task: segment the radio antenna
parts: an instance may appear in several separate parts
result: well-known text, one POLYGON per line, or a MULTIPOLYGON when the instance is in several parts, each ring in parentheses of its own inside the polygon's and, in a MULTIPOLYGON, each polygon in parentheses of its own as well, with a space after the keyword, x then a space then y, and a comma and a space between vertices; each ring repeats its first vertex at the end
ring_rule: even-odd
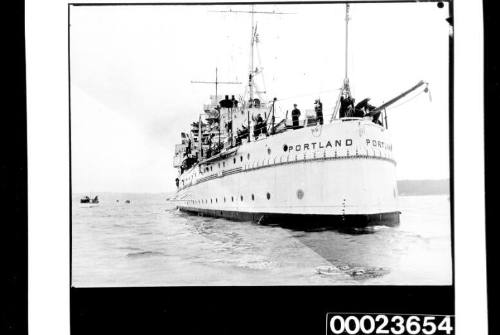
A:
POLYGON ((251 14, 251 28, 250 51, 250 57, 249 72, 248 81, 249 95, 251 102, 254 97, 255 85, 254 80, 254 76, 257 72, 254 66, 254 55, 255 45, 258 41, 257 27, 255 23, 254 15, 257 14, 285 15, 290 14, 296 14, 294 13, 282 12, 274 11, 255 11, 255 5, 251 5, 250 11, 238 10, 234 10, 230 9, 225 11, 210 11, 213 12, 226 13, 241 14, 239 13, 247 14, 251 14))
POLYGON ((218 97, 218 85, 223 84, 243 84, 240 82, 223 81, 219 81, 218 78, 218 69, 216 66, 215 73, 215 81, 191 81, 191 83, 204 84, 215 84, 215 98, 217 101, 218 97))

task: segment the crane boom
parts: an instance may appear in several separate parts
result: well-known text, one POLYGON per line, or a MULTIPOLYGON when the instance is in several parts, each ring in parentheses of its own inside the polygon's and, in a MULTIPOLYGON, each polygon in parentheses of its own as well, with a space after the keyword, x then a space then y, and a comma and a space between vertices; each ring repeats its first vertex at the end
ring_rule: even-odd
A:
POLYGON ((423 85, 427 85, 427 83, 422 80, 416 84, 416 85, 392 99, 378 107, 368 113, 367 115, 372 116, 374 116, 380 113, 384 109, 393 104, 399 100, 415 90, 423 85))

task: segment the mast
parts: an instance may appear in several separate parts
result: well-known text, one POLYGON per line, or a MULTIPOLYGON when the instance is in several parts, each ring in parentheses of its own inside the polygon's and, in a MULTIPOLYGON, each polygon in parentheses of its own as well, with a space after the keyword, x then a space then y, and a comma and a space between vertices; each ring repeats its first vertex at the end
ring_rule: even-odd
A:
POLYGON ((346 3, 345 16, 345 62, 344 67, 345 65, 345 71, 343 84, 338 96, 335 107, 334 106, 334 111, 330 120, 330 124, 335 119, 340 109, 340 102, 342 97, 346 98, 350 98, 351 96, 349 81, 348 74, 348 40, 349 36, 348 31, 348 23, 350 19, 349 15, 349 11, 350 7, 349 3, 346 3))
POLYGON ((218 95, 217 97, 218 91, 218 85, 223 84, 241 84, 241 82, 222 81, 218 81, 218 69, 216 66, 215 73, 215 81, 191 81, 191 83, 204 84, 215 84, 215 98, 218 99, 218 95))
POLYGON ((350 19, 349 14, 349 10, 350 6, 347 2, 346 4, 345 21, 345 74, 343 88, 343 94, 349 97, 350 97, 351 94, 349 85, 348 72, 348 36, 349 38, 348 31, 348 24, 350 19))
POLYGON ((279 12, 275 11, 255 11, 255 5, 252 4, 249 11, 243 10, 235 10, 211 11, 213 12, 226 13, 239 14, 237 13, 251 14, 251 28, 250 51, 250 58, 249 69, 248 82, 249 96, 249 100, 254 100, 254 93, 262 93, 260 92, 255 92, 255 85, 254 78, 256 73, 255 68, 255 46, 258 41, 257 28, 255 21, 255 14, 268 14, 273 15, 292 14, 296 13, 279 12))
POLYGON ((254 5, 252 5, 250 10, 251 16, 251 29, 250 50, 250 58, 249 79, 249 84, 248 82, 249 90, 249 97, 250 101, 253 101, 254 95, 254 48, 256 36, 256 31, 254 15, 255 14, 254 5))
MULTIPOLYGON (((241 84, 241 82, 219 81, 218 78, 218 69, 216 66, 215 71, 215 81, 191 81, 191 83, 210 84, 215 84, 215 100, 218 108, 218 85, 221 84, 241 84)), ((221 112, 219 108, 218 111, 218 119, 217 119, 219 131, 218 129, 218 147, 220 147, 221 126, 221 112)), ((201 122, 200 124, 200 130, 201 128, 201 122)))

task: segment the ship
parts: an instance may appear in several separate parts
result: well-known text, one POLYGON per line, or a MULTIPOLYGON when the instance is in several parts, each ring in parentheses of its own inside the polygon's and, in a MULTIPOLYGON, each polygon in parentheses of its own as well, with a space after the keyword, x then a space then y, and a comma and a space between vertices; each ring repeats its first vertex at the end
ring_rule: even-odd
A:
POLYGON ((203 112, 191 125, 190 131, 181 133, 181 143, 175 145, 174 168, 178 169, 178 176, 175 180, 177 190, 173 199, 180 211, 196 215, 226 218, 231 220, 252 221, 261 224, 344 226, 361 227, 375 225, 397 226, 400 220, 396 174, 396 162, 393 151, 386 110, 389 106, 422 86, 427 92, 427 83, 422 81, 380 106, 372 106, 369 99, 363 99, 357 104, 351 94, 347 68, 349 5, 346 4, 345 76, 333 112, 329 118, 323 117, 322 104, 319 98, 315 103, 313 113, 306 113, 299 118, 293 112, 280 120, 275 116, 276 98, 266 99, 257 86, 255 79, 262 70, 254 65, 254 50, 259 39, 254 19, 254 7, 247 13, 252 13, 252 27, 249 74, 244 94, 236 99, 234 95, 219 96, 217 90, 217 71, 215 84, 216 94, 210 97, 210 103, 203 106, 203 112))
POLYGON ((90 208, 94 207, 99 206, 99 199, 97 195, 94 197, 90 197, 87 195, 84 196, 84 197, 80 199, 80 205, 78 205, 82 208, 90 208))
POLYGON ((93 197, 95 198, 88 197, 90 196, 86 196, 80 199, 80 201, 81 204, 98 204, 99 202, 98 196, 93 197))

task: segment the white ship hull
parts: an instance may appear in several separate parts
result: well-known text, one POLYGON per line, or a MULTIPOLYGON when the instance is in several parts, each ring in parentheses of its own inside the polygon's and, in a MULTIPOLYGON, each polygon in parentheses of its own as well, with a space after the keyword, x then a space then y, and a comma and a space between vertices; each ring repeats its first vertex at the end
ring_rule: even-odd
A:
POLYGON ((225 157, 196 165, 181 175, 176 199, 180 210, 193 213, 235 219, 258 221, 262 223, 301 224, 333 224, 361 225, 382 224, 393 225, 399 223, 399 213, 397 205, 396 163, 392 154, 392 147, 387 129, 372 122, 368 119, 341 119, 328 124, 291 130, 239 146, 236 151, 225 157))

